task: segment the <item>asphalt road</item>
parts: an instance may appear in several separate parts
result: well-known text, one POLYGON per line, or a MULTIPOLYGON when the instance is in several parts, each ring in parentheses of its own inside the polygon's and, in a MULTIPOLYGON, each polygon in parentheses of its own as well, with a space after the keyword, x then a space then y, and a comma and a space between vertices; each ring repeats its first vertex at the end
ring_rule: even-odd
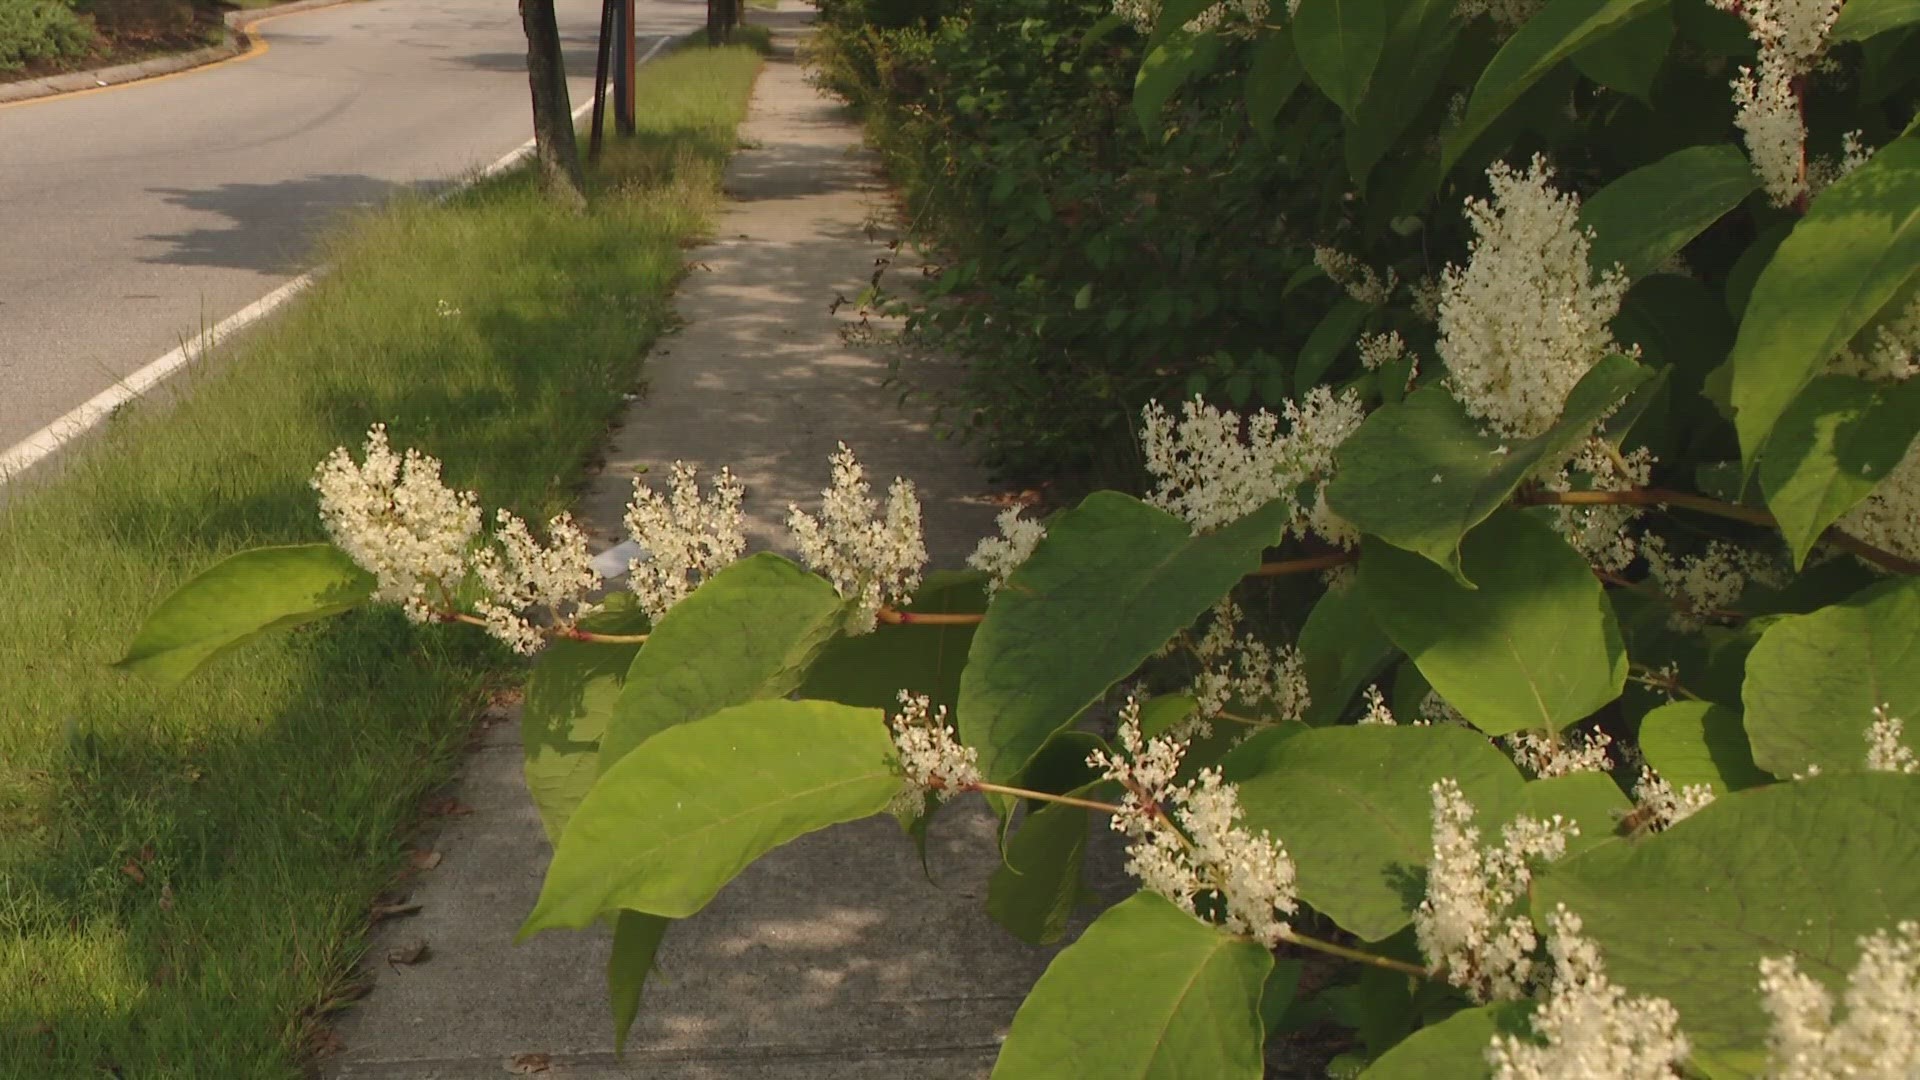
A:
MULTIPOLYGON (((310 268, 313 236, 341 211, 372 204, 409 185, 433 185, 495 161, 532 135, 522 33, 514 0, 362 0, 266 22, 258 29, 270 48, 251 59, 121 88, 0 108, 0 452, 188 339, 310 268)), ((590 93, 599 0, 555 0, 576 106, 590 93)), ((701 0, 639 0, 636 25, 644 40, 691 29, 705 20, 701 0)))

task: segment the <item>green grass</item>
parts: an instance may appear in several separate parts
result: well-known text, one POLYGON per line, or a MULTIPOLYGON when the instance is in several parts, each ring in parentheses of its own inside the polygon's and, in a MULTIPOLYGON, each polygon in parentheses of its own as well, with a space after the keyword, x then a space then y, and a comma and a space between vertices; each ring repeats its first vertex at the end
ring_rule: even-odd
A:
POLYGON ((187 377, 174 404, 148 403, 117 417, 52 479, 13 493, 0 517, 0 911, 0 1077, 297 1077, 317 1022, 341 996, 364 943, 367 907, 396 871, 423 793, 446 779, 488 693, 518 677, 506 654, 460 628, 413 628, 392 612, 366 612, 281 635, 222 659, 170 694, 109 669, 145 613, 184 578, 240 548, 322 538, 307 477, 333 446, 358 446, 369 423, 386 421, 395 442, 442 457, 450 481, 532 517, 567 506, 654 337, 671 321, 666 298, 682 269, 682 244, 704 227, 759 58, 750 48, 677 52, 642 69, 640 135, 608 144, 589 213, 573 216, 539 204, 525 175, 487 184, 443 206, 417 199, 368 214, 345 227, 324 254, 334 271, 292 311, 187 377))

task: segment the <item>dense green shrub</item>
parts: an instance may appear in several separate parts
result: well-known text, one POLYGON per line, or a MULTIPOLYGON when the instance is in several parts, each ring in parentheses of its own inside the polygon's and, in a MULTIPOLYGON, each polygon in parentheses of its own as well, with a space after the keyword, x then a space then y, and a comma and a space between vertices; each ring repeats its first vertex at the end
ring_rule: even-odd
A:
POLYGON ((85 55, 93 43, 92 30, 75 12, 69 0, 0 0, 0 72, 15 70, 32 61, 69 59, 85 55))

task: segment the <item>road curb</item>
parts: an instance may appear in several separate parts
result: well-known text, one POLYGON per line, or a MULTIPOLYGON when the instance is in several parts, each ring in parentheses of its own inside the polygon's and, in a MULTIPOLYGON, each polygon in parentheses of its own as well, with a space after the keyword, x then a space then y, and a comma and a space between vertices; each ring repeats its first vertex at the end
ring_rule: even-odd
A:
POLYGON ((355 0, 295 0, 289 3, 264 8, 229 12, 223 17, 230 34, 229 40, 220 45, 105 68, 61 74, 0 85, 0 104, 8 104, 104 88, 204 67, 247 54, 257 46, 251 28, 264 20, 314 9, 339 5, 355 0))

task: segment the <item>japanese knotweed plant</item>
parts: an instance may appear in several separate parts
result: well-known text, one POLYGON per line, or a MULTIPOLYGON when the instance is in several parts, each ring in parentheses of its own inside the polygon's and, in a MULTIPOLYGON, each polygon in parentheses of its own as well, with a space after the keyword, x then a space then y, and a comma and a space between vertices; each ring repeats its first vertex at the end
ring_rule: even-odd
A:
MULTIPOLYGON (((313 480, 332 543, 242 552, 164 600, 133 641, 125 666, 173 682, 256 634, 374 603, 400 604, 413 620, 472 623, 534 659, 525 714, 528 781, 557 850, 526 932, 613 922, 615 1026, 624 1038, 660 937, 771 848, 829 825, 891 812, 912 840, 951 799, 980 796, 1005 825, 988 911, 1022 940, 1056 942, 1072 925, 1091 819, 1119 833, 1138 893, 1106 908, 1052 962, 1014 1018, 995 1077, 1259 1077, 1265 1040, 1319 1017, 1356 1030, 1343 1064, 1372 1077, 1910 1077, 1920 1070, 1920 761, 1904 724, 1920 703, 1920 134, 1878 121, 1835 132, 1835 157, 1810 151, 1829 81, 1862 100, 1875 54, 1911 40, 1920 14, 1909 2, 1764 2, 1303 0, 1266 34, 1333 105, 1351 147, 1402 93, 1407 118, 1463 76, 1473 91, 1434 146, 1386 144, 1414 188, 1404 227, 1372 229, 1369 192, 1341 243, 1321 242, 1314 269, 1338 288, 1340 349, 1298 359, 1285 403, 1246 415, 1193 399, 1140 414, 1145 497, 1102 491, 1040 520, 1010 509, 964 570, 927 573, 919 501, 906 479, 879 495, 843 447, 818 509, 790 508, 793 559, 745 551, 739 483, 674 464, 663 492, 638 484, 625 524, 642 553, 611 597, 566 517, 535 530, 445 486, 433 458, 392 449, 383 430, 323 461, 313 480), (1685 130, 1706 139, 1611 174, 1593 166, 1640 150, 1524 137, 1555 116, 1635 111, 1630 77, 1652 54, 1655 86, 1716 84, 1723 115, 1685 130), (1516 151, 1480 161, 1444 215, 1413 215, 1487 145, 1516 151)), ((1157 14, 1180 32, 1202 9, 1167 0, 1157 14)))

